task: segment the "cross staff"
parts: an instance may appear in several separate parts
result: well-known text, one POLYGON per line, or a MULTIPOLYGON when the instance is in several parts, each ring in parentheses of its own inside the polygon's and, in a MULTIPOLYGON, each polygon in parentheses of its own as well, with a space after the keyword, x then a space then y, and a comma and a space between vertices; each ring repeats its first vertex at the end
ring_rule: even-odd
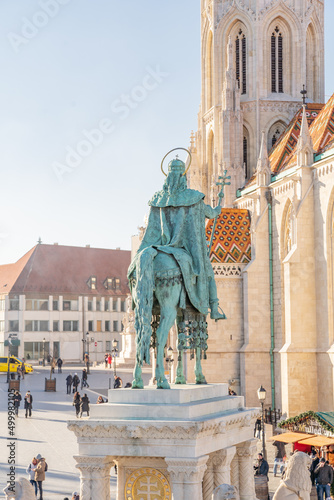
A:
MULTIPOLYGON (((227 170, 225 170, 223 174, 223 176, 219 176, 217 180, 222 182, 216 182, 216 186, 221 186, 221 190, 218 194, 219 201, 217 207, 221 207, 222 203, 222 200, 224 196, 224 186, 232 184, 226 180, 231 179, 231 176, 227 176, 227 170)), ((218 216, 219 215, 217 215, 214 220, 210 241, 208 249, 208 254, 210 258, 210 256, 213 240, 214 235, 216 227, 218 216)))

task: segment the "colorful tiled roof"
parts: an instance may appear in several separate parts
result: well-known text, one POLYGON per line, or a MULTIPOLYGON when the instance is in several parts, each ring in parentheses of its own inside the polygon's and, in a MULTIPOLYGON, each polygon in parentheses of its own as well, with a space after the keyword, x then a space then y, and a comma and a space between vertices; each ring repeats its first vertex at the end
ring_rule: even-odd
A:
POLYGON ((127 270, 130 263, 131 252, 124 250, 99 249, 87 247, 77 247, 56 245, 38 244, 16 263, 5 266, 0 266, 0 293, 33 293, 46 294, 63 293, 80 295, 125 295, 129 293, 127 277, 127 270), (120 290, 107 289, 104 284, 106 278, 120 278, 120 290), (91 289, 87 283, 91 276, 96 276, 96 289, 91 289))
MULTIPOLYGON (((219 217, 218 217, 210 256, 211 263, 248 263, 251 259, 250 216, 248 210, 241 209, 223 208, 219 217)), ((206 230, 206 237, 209 244, 213 228, 214 219, 207 221, 206 230)))
MULTIPOLYGON (((276 174, 285 167, 296 146, 300 132, 303 108, 302 108, 297 112, 284 133, 281 136, 270 153, 269 158, 272 172, 276 174)), ((319 117, 324 106, 323 104, 312 103, 308 103, 306 107, 306 114, 309 127, 319 117)))

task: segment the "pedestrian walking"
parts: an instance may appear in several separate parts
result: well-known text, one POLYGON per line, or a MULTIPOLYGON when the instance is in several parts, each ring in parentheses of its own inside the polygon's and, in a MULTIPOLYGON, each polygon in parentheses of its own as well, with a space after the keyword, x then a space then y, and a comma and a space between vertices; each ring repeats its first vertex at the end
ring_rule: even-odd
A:
POLYGON ((25 372, 25 364, 23 359, 21 366, 20 366, 22 374, 22 380, 24 380, 25 372))
POLYGON ((318 500, 323 500, 323 496, 325 492, 325 499, 330 498, 330 488, 333 481, 333 469, 325 459, 326 458, 321 458, 320 461, 315 470, 316 485, 317 493, 318 500))
POLYGON ((34 487, 35 491, 35 495, 37 498, 37 483, 35 479, 35 474, 38 462, 38 460, 34 457, 26 470, 26 471, 29 476, 29 480, 32 486, 34 487))
POLYGON ((108 367, 111 368, 112 361, 112 357, 110 352, 108 355, 108 367))
POLYGON ((273 471, 274 477, 276 477, 277 471, 278 466, 280 466, 280 472, 281 476, 282 476, 284 468, 284 463, 283 459, 286 454, 285 447, 285 443, 284 443, 280 441, 275 441, 271 444, 276 447, 274 463, 273 471))
POLYGON ((18 412, 22 398, 22 397, 19 391, 17 391, 19 390, 15 391, 13 400, 14 404, 15 411, 15 415, 18 416, 18 412))
POLYGON ((51 371, 54 375, 55 372, 55 368, 57 364, 56 360, 53 356, 52 358, 51 365, 51 371))
POLYGON ((67 394, 71 394, 71 390, 73 379, 71 374, 69 374, 66 378, 66 384, 67 390, 67 394))
POLYGON ((315 452, 313 452, 312 456, 311 454, 312 461, 311 465, 309 470, 310 470, 312 486, 316 485, 315 484, 315 470, 320 461, 320 459, 317 453, 315 452))
POLYGON ((73 388, 73 393, 77 392, 78 385, 80 384, 80 380, 77 374, 76 372, 72 380, 73 388))
POLYGON ((261 439, 261 427, 262 429, 261 423, 261 419, 258 418, 255 423, 254 430, 254 437, 258 439, 261 439))
POLYGON ((39 491, 40 496, 39 500, 43 500, 43 487, 42 483, 45 479, 45 472, 47 469, 45 458, 42 457, 40 453, 35 457, 38 461, 36 468, 35 475, 35 480, 37 484, 39 491))
POLYGON ((88 397, 86 393, 85 393, 83 397, 81 399, 81 406, 80 419, 82 416, 83 412, 87 412, 87 416, 89 417, 89 404, 90 402, 88 397))
POLYGON ((20 365, 17 367, 17 370, 18 380, 21 380, 22 374, 22 369, 20 365))
POLYGON ((71 500, 80 500, 79 494, 77 492, 73 492, 72 495, 71 500))
POLYGON ((82 372, 81 385, 81 390, 84 387, 88 387, 89 389, 88 380, 88 375, 86 369, 84 368, 82 372))
POLYGON ((31 417, 32 413, 32 406, 33 398, 29 391, 28 390, 25 396, 24 401, 24 402, 25 416, 27 418, 29 412, 29 417, 31 417))
POLYGON ((76 413, 76 417, 79 418, 79 416, 81 408, 81 399, 80 394, 79 392, 75 392, 73 399, 73 406, 75 406, 76 413))
POLYGON ((106 353, 104 358, 105 368, 109 367, 108 366, 108 353, 106 353))
POLYGON ((114 389, 121 388, 122 386, 122 381, 120 377, 116 375, 114 375, 114 389))
POLYGON ((58 373, 62 373, 62 370, 63 360, 59 357, 57 361, 58 371, 58 373))

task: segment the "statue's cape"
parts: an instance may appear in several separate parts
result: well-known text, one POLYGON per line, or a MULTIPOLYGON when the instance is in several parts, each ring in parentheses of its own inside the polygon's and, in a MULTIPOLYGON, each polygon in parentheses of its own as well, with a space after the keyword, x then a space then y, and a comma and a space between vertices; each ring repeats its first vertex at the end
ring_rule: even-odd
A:
POLYGON ((193 204, 178 206, 176 198, 173 204, 169 204, 170 200, 159 197, 157 193, 150 202, 151 208, 146 231, 136 255, 129 268, 128 275, 129 279, 135 269, 139 256, 146 248, 151 247, 165 253, 173 255, 180 267, 188 297, 193 306, 202 314, 207 314, 209 305, 208 279, 213 275, 211 264, 207 252, 207 245, 205 235, 205 205, 203 201, 204 195, 197 191, 188 190, 181 192, 185 200, 189 193, 189 201, 193 197, 198 200, 193 204), (202 195, 197 199, 198 194, 202 195))
POLYGON ((163 190, 156 192, 148 203, 150 206, 163 208, 164 207, 173 206, 171 207, 189 206, 193 205, 203 199, 204 199, 205 195, 197 190, 187 189, 182 190, 178 190, 175 194, 169 194, 167 191, 163 190))

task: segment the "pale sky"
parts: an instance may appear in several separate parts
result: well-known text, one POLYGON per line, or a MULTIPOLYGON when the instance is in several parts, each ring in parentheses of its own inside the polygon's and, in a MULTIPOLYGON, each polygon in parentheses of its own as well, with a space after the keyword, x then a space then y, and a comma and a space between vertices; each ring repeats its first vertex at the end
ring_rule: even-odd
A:
MULTIPOLYGON (((15 262, 41 238, 43 243, 83 246, 130 249, 131 238, 148 212, 147 202, 155 191, 161 188, 164 179, 160 171, 160 161, 168 150, 177 146, 188 147, 191 129, 197 129, 197 114, 200 102, 200 0, 14 0, 2 0, 0 7, 1 24, 0 29, 1 44, 0 57, 2 76, 0 83, 0 155, 1 173, 0 264, 15 262)), ((326 98, 334 92, 333 45, 334 1, 325 0, 326 98)))

